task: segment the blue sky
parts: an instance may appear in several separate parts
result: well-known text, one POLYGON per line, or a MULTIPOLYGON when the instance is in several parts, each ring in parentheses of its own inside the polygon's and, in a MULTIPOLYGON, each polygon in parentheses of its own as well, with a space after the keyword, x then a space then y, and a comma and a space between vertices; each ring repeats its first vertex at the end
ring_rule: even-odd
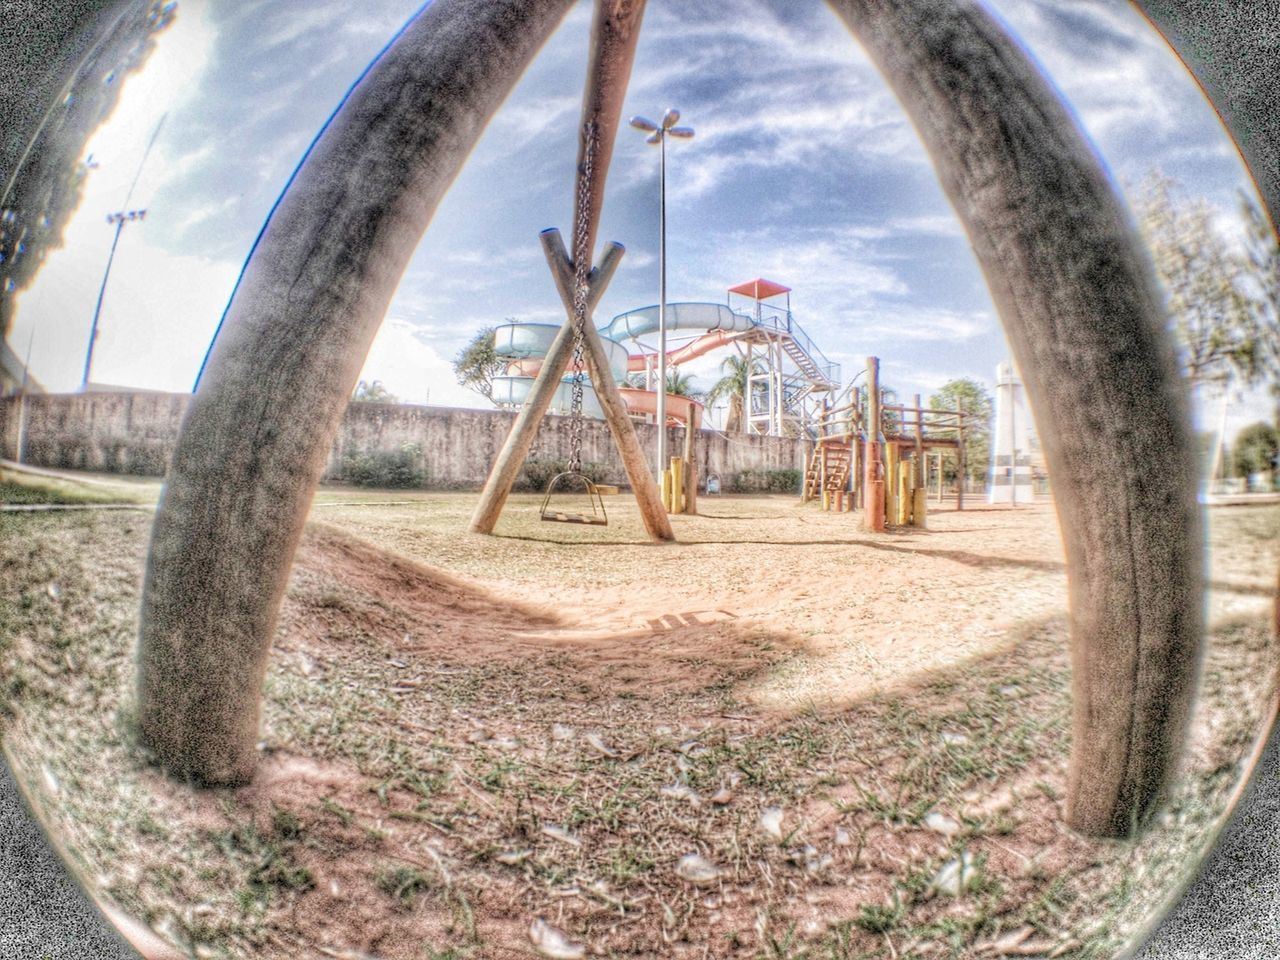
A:
MULTIPOLYGON (((949 379, 969 375, 990 385, 1007 348, 971 250, 908 121, 868 59, 824 4, 790 0, 650 1, 625 110, 654 117, 676 105, 697 136, 668 146, 668 299, 724 301, 726 287, 761 275, 792 287, 795 317, 850 379, 871 353, 882 358, 884 380, 904 394, 928 394, 949 379)), ((418 4, 401 0, 278 2, 180 0, 178 16, 143 74, 129 80, 117 112, 88 146, 98 163, 66 242, 20 301, 11 343, 21 356, 32 343, 32 371, 51 389, 76 389, 111 233, 103 215, 118 208, 160 114, 167 118, 129 206, 148 208, 147 220, 125 228, 107 291, 94 367, 96 382, 187 391, 255 236, 297 161, 346 89, 418 4)), ((407 271, 364 370, 406 400, 483 407, 485 398, 456 386, 447 362, 478 328, 510 318, 558 323, 563 314, 536 238, 541 228, 570 226, 575 137, 591 10, 584 1, 574 9, 497 116, 443 203, 407 271)), ((1120 184, 1134 183, 1156 164, 1219 209, 1224 226, 1234 225, 1235 193, 1249 181, 1217 119, 1177 60, 1130 6, 1117 0, 994 0, 990 3, 1060 89, 1120 184)), ((623 127, 617 143, 599 239, 624 243, 628 253, 597 313, 598 322, 657 299, 658 156, 637 131, 623 127)), ((1233 427, 1270 413, 1256 395, 1232 406, 1233 427)), ((709 386, 720 358, 712 354, 688 369, 709 386)))

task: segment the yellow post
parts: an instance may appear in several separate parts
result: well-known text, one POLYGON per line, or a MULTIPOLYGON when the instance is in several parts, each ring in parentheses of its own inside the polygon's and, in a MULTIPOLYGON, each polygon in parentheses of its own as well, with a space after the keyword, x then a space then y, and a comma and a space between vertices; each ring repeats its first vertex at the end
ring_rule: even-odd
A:
POLYGON ((825 512, 830 510, 830 492, 824 488, 822 491, 822 510, 825 512))
POLYGON ((886 522, 897 523, 898 507, 898 494, 899 458, 897 445, 893 443, 887 443, 885 449, 885 512, 886 522))
POLYGON ((670 514, 672 511, 671 497, 672 487, 672 480, 670 468, 662 470, 661 489, 661 497, 664 509, 670 514))
POLYGON ((683 460, 679 457, 671 457, 671 512, 676 513, 683 513, 683 492, 684 488, 683 479, 683 460))
POLYGON ((898 466, 897 523, 901 525, 907 525, 910 521, 910 514, 912 503, 912 492, 910 482, 912 471, 912 464, 905 460, 899 462, 898 466))
POLYGON ((926 517, 927 511, 927 486, 919 486, 913 492, 913 517, 912 521, 914 525, 922 529, 927 527, 926 517))

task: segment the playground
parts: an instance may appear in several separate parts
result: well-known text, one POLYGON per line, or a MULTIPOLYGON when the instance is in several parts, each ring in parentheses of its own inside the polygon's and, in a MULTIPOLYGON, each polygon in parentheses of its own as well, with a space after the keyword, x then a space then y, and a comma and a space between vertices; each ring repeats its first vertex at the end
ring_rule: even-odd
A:
MULTIPOLYGON (((1213 510, 1212 634, 1189 758, 1162 819, 1137 843, 1090 840, 1062 826, 1069 719, 1065 573, 1052 505, 933 507, 927 528, 864 532, 855 518, 786 496, 703 496, 698 514, 671 516, 679 543, 653 546, 631 497, 611 497, 608 528, 539 522, 540 496, 513 494, 492 537, 463 533, 476 495, 323 490, 317 496, 285 602, 267 677, 260 773, 247 788, 193 792, 164 777, 127 736, 139 589, 149 515, 125 510, 9 515, 4 591, 18 599, 6 749, 90 888, 192 956, 463 957, 852 957, 1105 956, 1142 925, 1205 843, 1236 782, 1272 693, 1266 602, 1280 512, 1273 506, 1213 510)), ((128 499, 156 490, 130 481, 128 499)))

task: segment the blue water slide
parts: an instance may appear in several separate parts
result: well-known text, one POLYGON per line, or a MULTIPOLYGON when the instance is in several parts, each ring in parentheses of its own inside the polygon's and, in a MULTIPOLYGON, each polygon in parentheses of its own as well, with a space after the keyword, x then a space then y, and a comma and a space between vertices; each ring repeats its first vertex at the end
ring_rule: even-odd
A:
MULTIPOLYGON (((559 324, 525 323, 512 323, 496 326, 494 334, 494 351, 500 357, 513 360, 540 359, 546 355, 561 328, 559 324)), ((621 382, 625 379, 628 369, 628 351, 623 344, 605 334, 601 339, 615 381, 621 382)))
MULTIPOLYGON (((522 406, 527 398, 534 382, 534 378, 518 376, 498 376, 493 378, 491 385, 491 398, 495 404, 513 407, 522 406)), ((572 381, 567 378, 560 382, 549 405, 549 411, 558 414, 568 414, 572 412, 572 381)), ((587 382, 583 382, 583 416, 604 420, 604 414, 593 387, 587 382)))
MULTIPOLYGON (((665 321, 668 330, 695 330, 700 331, 725 330, 739 332, 750 330, 756 323, 751 317, 734 311, 725 304, 711 303, 677 302, 667 304, 665 321)), ((601 329, 602 336, 618 341, 658 332, 659 305, 652 305, 616 315, 610 323, 601 329)))

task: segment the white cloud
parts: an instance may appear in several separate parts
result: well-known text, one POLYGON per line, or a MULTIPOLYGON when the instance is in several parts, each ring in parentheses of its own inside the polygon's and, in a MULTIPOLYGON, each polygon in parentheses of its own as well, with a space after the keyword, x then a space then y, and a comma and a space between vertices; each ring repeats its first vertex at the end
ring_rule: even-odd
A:
POLYGON ((405 402, 486 409, 492 406, 483 395, 458 385, 451 364, 432 347, 425 343, 415 327, 403 319, 389 317, 382 325, 373 343, 359 378, 369 381, 378 380, 392 393, 405 402))

